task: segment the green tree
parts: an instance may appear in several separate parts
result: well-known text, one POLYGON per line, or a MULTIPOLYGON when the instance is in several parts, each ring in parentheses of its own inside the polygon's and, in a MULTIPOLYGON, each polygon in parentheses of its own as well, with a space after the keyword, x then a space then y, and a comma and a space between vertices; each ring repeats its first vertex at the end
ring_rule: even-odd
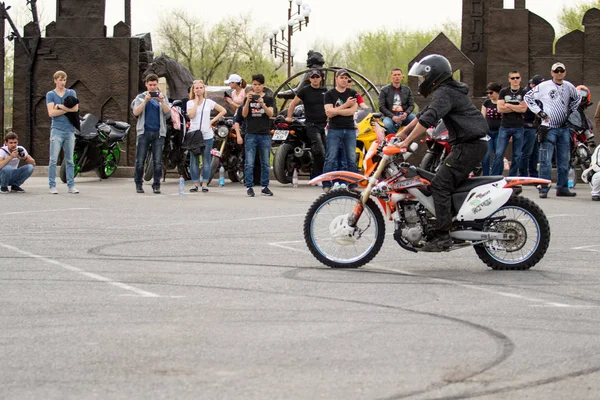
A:
POLYGON ((377 85, 387 84, 391 68, 398 67, 406 71, 409 62, 442 31, 459 47, 460 43, 460 29, 458 24, 447 23, 440 28, 433 28, 428 30, 410 31, 399 30, 391 31, 384 29, 360 34, 357 38, 345 44, 343 53, 345 65, 362 73, 377 85))
POLYGON ((575 30, 579 30, 583 31, 584 29, 582 22, 584 14, 591 8, 600 8, 600 0, 591 0, 593 1, 583 2, 570 6, 564 6, 561 13, 558 17, 558 21, 560 26, 560 34, 561 36, 575 30))

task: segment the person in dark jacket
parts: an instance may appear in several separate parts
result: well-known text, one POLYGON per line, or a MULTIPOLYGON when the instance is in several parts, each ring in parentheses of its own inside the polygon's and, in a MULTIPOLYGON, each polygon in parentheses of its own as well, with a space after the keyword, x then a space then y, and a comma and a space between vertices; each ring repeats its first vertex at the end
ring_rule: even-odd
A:
POLYGON ((432 95, 431 103, 404 129, 397 135, 404 140, 397 146, 406 147, 421 136, 441 118, 448 129, 449 142, 452 146, 452 150, 430 184, 435 206, 437 236, 423 246, 422 251, 444 251, 451 247, 453 243, 449 235, 452 224, 451 195, 458 185, 467 178, 470 172, 480 165, 487 151, 488 125, 482 114, 472 103, 468 95, 469 89, 467 85, 452 79, 452 68, 448 60, 440 55, 429 55, 413 65, 408 75, 419 77, 419 93, 425 97, 432 95), (408 138, 405 134, 412 130, 408 138))
POLYGON ((401 84, 403 77, 402 71, 398 68, 394 68, 391 72, 391 84, 382 88, 379 97, 379 110, 384 116, 383 122, 387 133, 396 133, 401 126, 405 126, 414 120, 415 116, 412 112, 414 109, 414 101, 411 89, 407 86, 401 84))

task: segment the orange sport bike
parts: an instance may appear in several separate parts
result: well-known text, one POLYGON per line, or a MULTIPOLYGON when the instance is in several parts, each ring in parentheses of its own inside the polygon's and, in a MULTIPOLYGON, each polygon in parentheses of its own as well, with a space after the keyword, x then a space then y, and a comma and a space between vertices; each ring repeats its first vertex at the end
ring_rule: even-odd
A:
MULTIPOLYGON (((372 260, 382 247, 386 229, 385 217, 394 223, 394 239, 405 250, 419 252, 425 243, 435 236, 435 209, 429 185, 435 174, 413 166, 405 162, 406 150, 392 145, 396 138, 373 143, 365 158, 365 175, 344 171, 326 173, 311 180, 311 184, 329 180, 343 180, 349 189, 338 189, 322 195, 311 205, 304 222, 304 238, 312 254, 322 263, 332 268, 358 268, 372 260)), ((550 184, 548 180, 533 178, 486 176, 470 178, 462 182, 452 196, 453 226, 450 235, 454 243, 448 252, 471 245, 480 259, 491 268, 497 270, 526 270, 537 264, 546 253, 550 240, 550 227, 544 212, 532 201, 519 195, 521 185, 550 184)))

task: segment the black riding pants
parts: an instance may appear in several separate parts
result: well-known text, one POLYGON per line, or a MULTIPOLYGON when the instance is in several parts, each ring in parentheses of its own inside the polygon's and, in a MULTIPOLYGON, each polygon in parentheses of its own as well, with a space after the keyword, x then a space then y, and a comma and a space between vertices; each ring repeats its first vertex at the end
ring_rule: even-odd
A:
POLYGON ((477 140, 472 142, 457 144, 453 146, 452 150, 439 169, 431 183, 431 188, 436 214, 436 228, 440 231, 450 231, 452 224, 452 219, 451 196, 458 185, 467 178, 470 172, 480 165, 487 151, 488 146, 487 141, 477 140))
POLYGON ((312 123, 306 122, 307 135, 311 143, 311 149, 314 161, 311 173, 311 178, 321 175, 323 172, 325 157, 325 127, 326 123, 312 123))

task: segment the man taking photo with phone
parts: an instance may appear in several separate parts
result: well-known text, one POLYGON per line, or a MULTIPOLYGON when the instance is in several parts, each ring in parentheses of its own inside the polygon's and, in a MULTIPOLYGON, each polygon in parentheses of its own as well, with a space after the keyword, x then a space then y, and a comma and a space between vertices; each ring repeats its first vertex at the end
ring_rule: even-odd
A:
POLYGON ((139 94, 133 101, 131 105, 132 113, 137 119, 136 129, 137 133, 136 152, 136 158, 134 178, 137 193, 144 193, 143 186, 143 176, 144 164, 148 151, 152 149, 154 171, 152 188, 155 194, 160 194, 160 184, 162 176, 162 155, 164 142, 167 130, 166 119, 170 112, 170 105, 165 95, 159 91, 158 84, 158 76, 154 74, 146 75, 145 84, 147 91, 139 94))
POLYGON ((0 194, 8 194, 9 190, 14 193, 23 193, 26 191, 20 187, 32 174, 36 165, 35 161, 28 153, 24 147, 18 145, 18 136, 14 133, 9 133, 5 135, 5 145, 0 148, 0 194), (20 161, 23 161, 24 165, 19 167, 20 161))

